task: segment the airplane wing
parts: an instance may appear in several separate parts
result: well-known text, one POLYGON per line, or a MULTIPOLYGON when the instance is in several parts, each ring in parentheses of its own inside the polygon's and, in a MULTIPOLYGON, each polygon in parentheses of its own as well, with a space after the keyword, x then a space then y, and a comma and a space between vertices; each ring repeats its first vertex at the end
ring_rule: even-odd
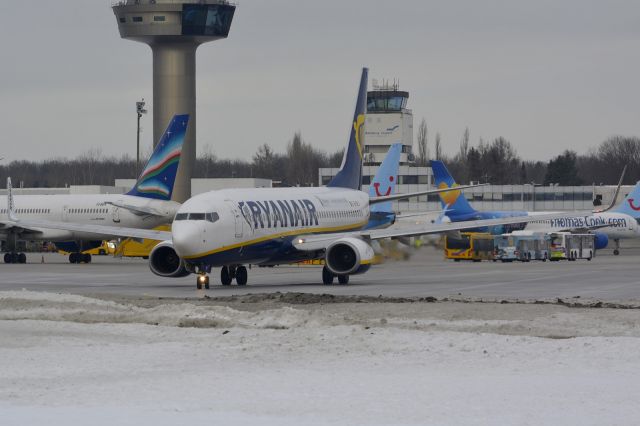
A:
POLYGON ((14 217, 13 219, 7 222, 1 222, 6 226, 33 230, 39 232, 38 229, 53 229, 88 233, 100 235, 107 235, 117 237, 127 237, 163 241, 172 239, 172 234, 168 231, 163 231, 142 229, 100 225, 86 224, 81 224, 41 220, 19 219, 14 217))
POLYGON ((489 185, 487 184, 481 184, 477 185, 467 185, 444 188, 421 191, 417 192, 399 194, 387 195, 389 196, 371 197, 369 200, 369 204, 372 205, 378 203, 405 199, 419 196, 449 192, 465 189, 479 187, 489 185))
POLYGON ((295 238, 292 243, 295 248, 304 251, 311 251, 324 249, 330 245, 333 241, 347 237, 355 237, 370 241, 388 238, 404 238, 439 233, 443 233, 483 227, 522 223, 562 218, 575 216, 575 212, 567 212, 565 213, 554 213, 531 216, 517 216, 501 218, 459 222, 440 223, 409 227, 398 229, 391 228, 366 230, 343 233, 301 235, 295 238))

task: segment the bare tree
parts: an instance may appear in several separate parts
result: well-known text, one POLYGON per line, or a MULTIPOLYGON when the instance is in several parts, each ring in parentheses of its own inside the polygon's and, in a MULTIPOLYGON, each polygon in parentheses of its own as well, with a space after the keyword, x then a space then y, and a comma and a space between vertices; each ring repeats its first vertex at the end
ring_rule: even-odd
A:
POLYGON ((418 150, 418 166, 427 166, 429 161, 428 138, 428 129, 426 120, 423 117, 418 128, 417 136, 418 150))
POLYGON ((441 137, 439 132, 437 132, 435 138, 435 146, 434 144, 435 151, 435 159, 438 160, 442 160, 442 154, 441 137))

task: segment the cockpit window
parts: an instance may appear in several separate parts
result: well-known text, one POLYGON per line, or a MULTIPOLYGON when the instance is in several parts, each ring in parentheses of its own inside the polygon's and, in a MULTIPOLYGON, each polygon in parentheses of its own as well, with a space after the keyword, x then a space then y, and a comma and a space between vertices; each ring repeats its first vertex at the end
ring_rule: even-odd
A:
POLYGON ((174 220, 178 221, 187 220, 206 220, 213 223, 219 220, 219 216, 217 212, 212 212, 210 213, 179 213, 176 215, 174 220))

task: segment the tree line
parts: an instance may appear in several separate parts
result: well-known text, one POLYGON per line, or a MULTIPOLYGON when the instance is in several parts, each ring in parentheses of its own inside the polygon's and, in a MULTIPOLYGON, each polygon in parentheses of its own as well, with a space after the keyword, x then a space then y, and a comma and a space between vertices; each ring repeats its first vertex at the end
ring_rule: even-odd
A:
MULTIPOLYGON (((416 165, 428 165, 429 159, 439 159, 444 161, 459 183, 475 181, 497 184, 522 184, 526 183, 570 185, 616 184, 624 165, 628 166, 623 184, 633 184, 640 179, 640 137, 612 136, 598 146, 580 154, 572 150, 568 150, 546 162, 526 160, 520 157, 511 142, 500 136, 492 140, 479 139, 475 145, 470 143, 470 130, 466 128, 457 144, 455 154, 447 155, 443 152, 444 143, 440 134, 436 132, 433 142, 433 155, 431 155, 428 126, 423 118, 417 130, 416 165)), ((208 148, 196 158, 193 178, 220 178, 225 177, 270 179, 281 186, 318 186, 318 169, 322 167, 340 167, 343 151, 326 153, 305 142, 300 133, 295 133, 283 153, 276 152, 267 144, 261 145, 249 160, 220 159, 208 148)), ((93 149, 73 159, 62 158, 39 161, 22 160, 0 165, 0 179, 5 183, 8 176, 12 177, 15 186, 34 187, 64 187, 70 185, 113 185, 116 178, 136 178, 139 173, 134 159, 126 154, 120 157, 106 157, 98 150, 93 149)))
POLYGON ((452 155, 443 154, 440 134, 436 133, 434 140, 434 154, 430 155, 429 133, 426 120, 422 119, 417 131, 417 149, 416 164, 421 165, 428 165, 430 159, 442 160, 459 183, 467 183, 472 181, 487 182, 493 184, 518 184, 533 183, 546 185, 555 184, 562 186, 572 186, 598 184, 616 184, 625 165, 627 169, 623 184, 631 185, 640 180, 640 137, 612 136, 585 153, 580 154, 573 150, 567 150, 546 162, 526 160, 520 157, 511 143, 502 136, 488 141, 480 138, 475 146, 470 144, 470 130, 466 128, 458 144, 456 153, 452 155))

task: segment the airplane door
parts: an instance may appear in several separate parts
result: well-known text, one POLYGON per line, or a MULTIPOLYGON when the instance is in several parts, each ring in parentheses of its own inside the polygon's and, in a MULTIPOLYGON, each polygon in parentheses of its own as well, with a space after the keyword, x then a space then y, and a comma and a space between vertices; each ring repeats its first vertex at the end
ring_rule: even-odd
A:
POLYGON ((228 202, 229 206, 234 218, 235 234, 235 238, 242 238, 244 233, 245 219, 242 212, 235 206, 233 202, 228 202))
POLYGON ((62 209, 62 216, 61 218, 63 222, 67 222, 68 220, 68 215, 69 211, 68 206, 64 205, 62 209))
POLYGON ((119 212, 119 208, 114 206, 113 205, 112 215, 112 219, 114 223, 119 223, 120 221, 119 212))

